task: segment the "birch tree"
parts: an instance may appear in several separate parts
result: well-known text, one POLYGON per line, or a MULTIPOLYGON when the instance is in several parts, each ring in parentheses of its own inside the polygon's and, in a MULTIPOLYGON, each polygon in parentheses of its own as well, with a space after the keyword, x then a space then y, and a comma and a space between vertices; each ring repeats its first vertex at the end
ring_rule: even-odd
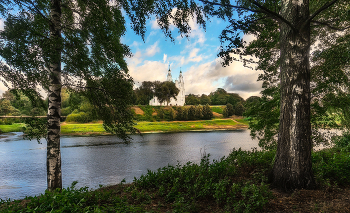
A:
MULTIPOLYGON (((196 17, 197 22, 205 28, 205 21, 212 16, 224 19, 228 22, 228 26, 223 30, 220 38, 222 42, 221 49, 219 56, 223 58, 223 65, 227 66, 234 60, 241 60, 247 66, 257 65, 257 69, 263 70, 264 74, 259 77, 264 83, 265 87, 274 87, 279 88, 280 98, 279 105, 279 121, 277 145, 277 151, 270 178, 274 186, 287 191, 299 188, 313 188, 315 183, 312 171, 311 158, 312 142, 311 137, 312 133, 311 124, 311 74, 310 49, 312 44, 321 38, 324 42, 329 34, 333 35, 333 39, 345 37, 349 34, 349 2, 345 0, 322 0, 318 1, 300 0, 240 0, 236 1, 224 0, 199 0, 201 4, 194 1, 174 0, 171 5, 176 11, 164 9, 157 17, 158 22, 165 32, 170 33, 169 23, 176 25, 181 33, 187 36, 191 35, 188 19, 196 17), (249 45, 242 40, 243 34, 252 34, 256 36, 257 40, 249 45), (248 55, 255 56, 258 60, 243 58, 248 55)), ((329 41, 322 44, 323 48, 330 47, 333 42, 329 41)), ((322 72, 313 74, 322 76, 322 72)))
MULTIPOLYGON (((125 21, 122 14, 122 7, 128 8, 128 1, 119 1, 97 0, 92 1, 78 0, 0 0, 0 12, 4 22, 4 30, 0 31, 0 54, 1 58, 0 71, 1 81, 9 88, 38 91, 38 85, 47 91, 49 100, 47 112, 47 131, 46 135, 47 145, 47 186, 48 190, 62 189, 62 183, 60 143, 61 91, 62 86, 75 90, 79 90, 88 97, 96 112, 104 121, 104 126, 107 131, 114 133, 127 141, 129 132, 134 132, 132 114, 130 108, 133 83, 132 79, 128 74, 127 66, 124 57, 131 56, 129 48, 120 42, 120 38, 125 32, 125 21)), ((133 27, 136 33, 144 36, 145 20, 137 18, 146 15, 133 15, 134 22, 133 27)))

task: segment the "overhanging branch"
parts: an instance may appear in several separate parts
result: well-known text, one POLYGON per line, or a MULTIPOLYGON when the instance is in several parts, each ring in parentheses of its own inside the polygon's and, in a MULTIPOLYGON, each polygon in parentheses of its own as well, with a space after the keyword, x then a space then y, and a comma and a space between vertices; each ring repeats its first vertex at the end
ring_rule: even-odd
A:
POLYGON ((293 31, 297 31, 295 27, 287 20, 284 18, 279 14, 275 12, 270 10, 257 2, 252 0, 247 0, 259 8, 261 10, 252 9, 252 8, 234 5, 228 4, 224 4, 213 2, 206 0, 199 0, 200 2, 213 5, 220 6, 224 6, 233 8, 238 9, 246 10, 250 12, 263 13, 269 15, 273 18, 277 20, 281 21, 287 24, 293 31))
POLYGON ((315 12, 303 23, 302 28, 310 23, 311 21, 312 20, 323 11, 330 7, 338 1, 340 0, 333 0, 331 1, 330 1, 325 4, 315 12))

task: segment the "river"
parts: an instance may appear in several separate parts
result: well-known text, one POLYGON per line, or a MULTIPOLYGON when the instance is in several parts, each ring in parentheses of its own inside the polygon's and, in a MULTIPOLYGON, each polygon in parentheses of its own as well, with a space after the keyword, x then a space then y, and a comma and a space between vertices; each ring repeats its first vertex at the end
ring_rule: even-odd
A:
MULTIPOLYGON (((112 136, 79 137, 65 136, 61 137, 61 149, 62 165, 63 187, 69 187, 73 181, 78 181, 77 187, 87 186, 95 190, 100 185, 108 185, 117 184, 124 179, 128 182, 132 182, 134 177, 138 177, 150 170, 154 170, 169 165, 184 164, 189 161, 198 163, 204 153, 211 155, 210 159, 218 159, 229 154, 233 148, 241 148, 248 151, 253 147, 257 147, 258 141, 250 139, 249 130, 235 130, 230 131, 191 132, 175 133, 157 133, 138 135, 133 135, 132 143, 126 144, 116 137, 112 136)), ((1 135, 0 142, 0 199, 19 199, 29 196, 39 195, 45 191, 46 187, 46 140, 41 140, 41 145, 35 140, 31 141, 23 139, 22 133, 11 133, 1 135)))

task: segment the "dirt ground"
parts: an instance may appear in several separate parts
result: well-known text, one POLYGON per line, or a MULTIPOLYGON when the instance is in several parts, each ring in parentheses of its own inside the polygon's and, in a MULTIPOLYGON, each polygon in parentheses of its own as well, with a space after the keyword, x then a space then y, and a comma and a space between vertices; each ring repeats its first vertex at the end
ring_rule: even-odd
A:
POLYGON ((291 194, 284 193, 273 190, 274 199, 271 200, 264 209, 263 212, 294 212, 298 212, 302 213, 309 212, 322 212, 341 213, 350 212, 350 188, 335 188, 337 189, 314 190, 299 190, 291 194))

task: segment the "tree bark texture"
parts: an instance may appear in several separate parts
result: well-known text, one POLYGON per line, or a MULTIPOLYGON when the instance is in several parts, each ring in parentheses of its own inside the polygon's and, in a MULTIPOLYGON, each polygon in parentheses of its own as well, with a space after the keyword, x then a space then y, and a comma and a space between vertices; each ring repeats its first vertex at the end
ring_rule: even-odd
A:
POLYGON ((61 4, 60 0, 51 0, 51 6, 50 17, 51 21, 50 26, 50 38, 51 42, 50 65, 49 69, 50 71, 50 81, 48 99, 49 99, 48 114, 48 122, 47 145, 47 188, 51 191, 57 189, 62 189, 61 161, 60 144, 60 120, 61 98, 61 28, 61 4))
POLYGON ((310 189, 314 187, 314 181, 311 162, 311 152, 312 148, 311 135, 310 112, 310 71, 309 62, 310 40, 310 24, 305 22, 309 16, 309 0, 283 0, 282 3, 281 15, 292 24, 289 25, 284 22, 280 22, 280 34, 281 32, 280 43, 281 47, 280 52, 281 97, 280 110, 280 122, 278 140, 277 151, 273 168, 271 175, 273 186, 286 191, 291 191, 295 189, 306 188, 310 189))

